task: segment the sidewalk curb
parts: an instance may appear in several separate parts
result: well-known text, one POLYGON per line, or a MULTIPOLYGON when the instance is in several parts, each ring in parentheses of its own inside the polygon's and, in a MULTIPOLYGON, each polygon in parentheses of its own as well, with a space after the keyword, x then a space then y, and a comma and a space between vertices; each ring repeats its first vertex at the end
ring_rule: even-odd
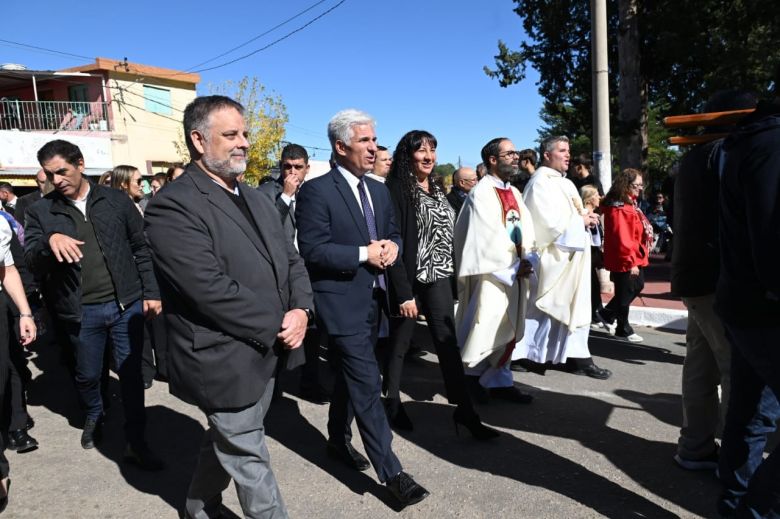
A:
POLYGON ((681 332, 685 332, 687 328, 688 313, 687 310, 683 310, 660 308, 631 306, 629 312, 629 321, 633 325, 647 326, 657 328, 662 328, 681 332))

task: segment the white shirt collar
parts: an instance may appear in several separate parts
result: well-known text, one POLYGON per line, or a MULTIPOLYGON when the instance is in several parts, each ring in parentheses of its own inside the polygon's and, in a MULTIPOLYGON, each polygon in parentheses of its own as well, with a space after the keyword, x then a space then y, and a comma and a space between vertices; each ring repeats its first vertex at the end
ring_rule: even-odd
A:
POLYGON ((507 189, 511 187, 511 185, 509 182, 505 182, 501 180, 497 177, 493 175, 488 175, 488 176, 491 180, 495 186, 503 189, 507 189))
POLYGON ((352 188, 356 189, 359 183, 360 178, 352 173, 348 170, 339 165, 338 164, 337 168, 342 175, 347 181, 352 188))

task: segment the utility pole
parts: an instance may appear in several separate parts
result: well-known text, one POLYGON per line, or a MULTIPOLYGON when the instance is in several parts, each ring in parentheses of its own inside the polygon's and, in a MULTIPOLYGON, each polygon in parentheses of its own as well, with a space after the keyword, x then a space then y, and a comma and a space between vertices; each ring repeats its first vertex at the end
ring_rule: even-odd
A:
POLYGON ((593 151, 594 173, 600 180, 605 191, 609 189, 612 184, 609 115, 608 53, 607 38, 607 15, 606 0, 591 0, 591 30, 593 121, 593 151))

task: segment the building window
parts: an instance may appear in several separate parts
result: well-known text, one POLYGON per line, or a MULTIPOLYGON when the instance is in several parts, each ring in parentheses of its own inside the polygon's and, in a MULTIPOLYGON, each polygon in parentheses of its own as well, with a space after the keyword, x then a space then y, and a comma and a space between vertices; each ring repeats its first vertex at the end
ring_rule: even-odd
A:
POLYGON ((171 100, 171 94, 170 90, 162 88, 146 85, 143 86, 145 102, 145 109, 148 111, 164 115, 172 115, 171 100))

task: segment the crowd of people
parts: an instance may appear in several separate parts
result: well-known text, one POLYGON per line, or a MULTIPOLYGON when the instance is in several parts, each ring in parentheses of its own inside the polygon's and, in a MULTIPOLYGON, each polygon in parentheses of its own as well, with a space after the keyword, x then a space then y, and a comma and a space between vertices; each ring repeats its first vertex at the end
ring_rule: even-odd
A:
MULTIPOLYGON (((538 150, 518 150, 508 137, 493 138, 482 147, 480 166, 458 168, 449 191, 435 173, 438 139, 428 131, 411 130, 391 149, 378 145, 373 118, 355 109, 339 111, 328 123, 332 170, 312 179, 306 148, 288 143, 281 152, 279 177, 252 188, 243 182, 249 145, 243 106, 224 96, 197 97, 184 111, 184 135, 192 161, 151 177, 151 194, 144 195, 140 170, 120 165, 93 181, 85 177, 85 159, 76 144, 54 139, 39 150, 38 192, 5 202, 0 237, 3 315, 0 328, 0 387, 11 395, 7 447, 21 452, 36 448, 24 400, 25 368, 19 346, 34 342, 38 325, 47 322, 73 379, 84 416, 81 446, 89 450, 101 441, 107 401, 104 394, 109 366, 119 377, 124 414, 125 460, 147 471, 166 468, 146 437, 144 393, 156 380, 168 383, 171 394, 201 409, 208 422, 184 505, 185 518, 219 517, 222 493, 233 480, 245 517, 287 517, 286 506, 270 465, 263 421, 286 370, 300 367, 300 396, 317 404, 329 404, 326 454, 360 472, 371 468, 401 506, 414 505, 430 494, 406 472, 392 448, 392 429, 411 431, 414 426, 399 393, 416 321, 427 322, 456 431, 462 426, 476 441, 493 441, 500 433, 482 423, 475 406, 496 399, 526 406, 534 397, 515 386, 512 370, 543 375, 549 368, 603 380, 612 374, 594 362, 587 343, 592 329, 601 329, 629 343, 643 341, 629 324, 629 306, 643 288, 643 272, 655 243, 653 224, 641 208, 643 173, 633 168, 620 172, 605 195, 587 157, 572 158, 566 136, 544 138, 538 150), (603 306, 599 270, 609 270, 615 295, 603 306), (335 377, 332 389, 323 383, 320 371, 323 351, 335 377), (353 421, 365 447, 365 456, 352 445, 353 421)), ((775 339, 750 327, 755 316, 734 308, 726 327, 733 344, 730 387, 722 353, 709 369, 707 424, 688 374, 693 370, 690 349, 683 376, 684 425, 676 460, 684 469, 719 468, 725 486, 722 513, 777 507, 776 457, 772 454, 752 479, 762 456, 749 432, 778 418, 775 339), (728 414, 721 457, 714 442, 721 407, 717 385, 741 404, 728 414)), ((717 287, 762 302, 761 323, 776 327, 778 300, 771 263, 739 252, 778 247, 771 226, 756 235, 739 226, 755 224, 740 195, 722 202, 733 217, 726 231, 735 250, 725 257, 724 271, 743 281, 717 287)), ((714 285, 709 296, 684 293, 700 338, 689 329, 689 343, 715 340, 721 350, 728 348, 723 327, 713 332, 714 285)), ((723 182, 738 182, 754 135, 748 131, 723 145, 723 182)), ((0 508, 7 504, 10 481, 7 459, 0 453, 0 508)), ((759 120, 761 130, 777 133, 772 124, 759 120)), ((768 146, 770 133, 754 145, 768 146)), ((711 159, 712 153, 688 161, 711 159)))

